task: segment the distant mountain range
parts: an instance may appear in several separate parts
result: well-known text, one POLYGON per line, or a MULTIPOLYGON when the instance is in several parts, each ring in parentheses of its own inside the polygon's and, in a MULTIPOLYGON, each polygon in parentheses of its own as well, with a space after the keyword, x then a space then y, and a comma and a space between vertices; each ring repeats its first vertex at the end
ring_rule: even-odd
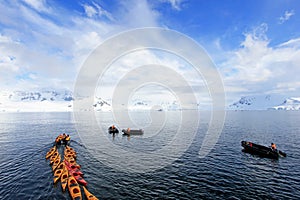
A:
MULTIPOLYGON (((61 91, 51 90, 44 90, 35 92, 17 91, 11 92, 0 91, 0 112, 50 112, 71 112, 73 109, 73 103, 75 100, 72 92, 65 90, 61 91)), ((227 106, 227 110, 300 110, 300 97, 288 98, 278 95, 259 95, 255 96, 250 96, 242 97, 237 101, 227 106)), ((137 110, 147 110, 152 109, 160 111, 165 110, 165 111, 186 109, 190 108, 181 108, 180 104, 176 101, 170 100, 163 100, 159 103, 154 103, 149 100, 136 99, 131 101, 128 105, 122 105, 120 109, 137 110)), ((93 105, 91 105, 91 110, 100 111, 112 111, 112 100, 105 100, 99 97, 95 97, 93 105)), ((84 98, 77 100, 80 101, 84 101, 84 98)))
POLYGON ((8 98, 12 101, 16 102, 23 101, 70 101, 74 100, 72 92, 68 91, 63 91, 59 92, 55 91, 47 90, 46 91, 38 92, 31 92, 19 91, 15 91, 11 93, 9 93, 8 98))
POLYGON ((7 91, 0 91, 0 112, 39 112, 43 111, 47 112, 72 111, 72 103, 74 99, 71 91, 66 91, 43 90, 41 91, 30 92, 26 91, 15 91, 11 92, 7 91))
POLYGON ((284 98, 283 96, 277 95, 256 95, 258 96, 253 96, 241 97, 240 100, 228 106, 229 111, 230 110, 300 110, 300 99, 299 97, 293 98, 284 98))

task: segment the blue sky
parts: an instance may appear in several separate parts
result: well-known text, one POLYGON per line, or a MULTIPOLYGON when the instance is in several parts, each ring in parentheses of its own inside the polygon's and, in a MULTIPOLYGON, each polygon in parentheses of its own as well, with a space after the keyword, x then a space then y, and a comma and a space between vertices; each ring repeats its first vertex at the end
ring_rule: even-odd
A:
POLYGON ((72 89, 77 73, 84 61, 92 50, 103 41, 113 35, 132 28, 153 27, 163 27, 181 32, 197 41, 209 54, 215 63, 223 79, 228 103, 237 100, 240 96, 258 94, 283 94, 287 96, 300 96, 300 83, 298 79, 300 72, 300 5, 298 1, 281 1, 263 0, 239 1, 227 0, 223 1, 169 0, 148 1, 144 0, 112 1, 102 1, 68 0, 64 1, 32 0, 24 0, 16 1, 0 0, 0 87, 4 89, 15 89, 36 90, 40 88, 57 88, 72 89))

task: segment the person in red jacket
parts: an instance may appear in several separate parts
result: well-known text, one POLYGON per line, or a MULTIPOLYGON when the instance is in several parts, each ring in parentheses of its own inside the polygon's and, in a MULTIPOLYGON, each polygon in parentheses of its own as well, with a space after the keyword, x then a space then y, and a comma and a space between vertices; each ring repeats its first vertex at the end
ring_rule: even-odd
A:
POLYGON ((275 152, 276 148, 276 144, 275 143, 271 143, 271 147, 273 151, 274 150, 275 152))

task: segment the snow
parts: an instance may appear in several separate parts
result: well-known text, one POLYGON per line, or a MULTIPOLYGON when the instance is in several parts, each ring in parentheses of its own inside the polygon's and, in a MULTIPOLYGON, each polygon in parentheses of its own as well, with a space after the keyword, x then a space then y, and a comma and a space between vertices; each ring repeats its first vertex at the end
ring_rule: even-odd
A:
POLYGON ((280 110, 300 110, 300 97, 290 98, 285 98, 284 96, 280 95, 257 95, 255 96, 249 96, 243 97, 238 101, 228 106, 229 111, 230 110, 280 110))
MULTIPOLYGON (((24 91, 16 91, 12 92, 8 91, 0 91, 0 112, 73 112, 73 105, 74 101, 80 101, 79 104, 85 105, 90 102, 87 98, 75 99, 73 97, 72 92, 68 91, 43 90, 41 91, 28 92, 24 91)), ((270 109, 275 110, 300 110, 300 97, 293 97, 287 98, 282 95, 257 95, 253 96, 246 96, 242 97, 237 101, 227 107, 228 110, 266 110, 270 109)), ((149 99, 134 99, 127 104, 129 105, 123 105, 118 108, 132 111, 145 110, 170 111, 182 110, 195 108, 195 106, 190 105, 181 106, 180 103, 175 100, 167 99, 162 99, 158 102, 153 102, 149 99)), ((99 97, 94 97, 94 103, 87 109, 92 112, 92 110, 101 112, 112 111, 112 100, 105 100, 99 97)))
POLYGON ((272 107, 272 109, 279 110, 300 110, 300 97, 296 97, 292 98, 294 97, 286 99, 281 105, 280 105, 272 107))
POLYGON ((73 99, 71 93, 66 91, 64 92, 49 91, 35 92, 16 91, 12 92, 6 91, 2 91, 0 94, 0 112, 71 112, 72 110, 73 99))
POLYGON ((228 109, 233 110, 265 110, 281 103, 284 101, 284 97, 280 95, 254 95, 256 96, 251 96, 241 97, 240 100, 230 105, 229 105, 228 109))

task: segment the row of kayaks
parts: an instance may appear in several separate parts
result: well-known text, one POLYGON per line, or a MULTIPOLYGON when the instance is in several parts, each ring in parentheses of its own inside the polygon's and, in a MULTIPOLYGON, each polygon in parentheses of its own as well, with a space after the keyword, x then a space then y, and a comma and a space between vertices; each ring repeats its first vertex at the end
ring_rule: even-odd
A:
MULTIPOLYGON (((81 170, 81 166, 76 162, 77 154, 73 148, 68 145, 55 145, 47 152, 45 158, 50 161, 50 163, 53 173, 53 180, 54 184, 61 183, 62 190, 64 192, 68 189, 70 196, 73 200, 82 200, 82 195, 80 187, 81 185, 87 200, 97 200, 97 198, 86 189, 87 183, 82 176, 84 175, 81 170), (63 151, 63 155, 60 154, 59 151, 63 151)), ((55 144, 57 144, 56 141, 55 139, 55 144)))

